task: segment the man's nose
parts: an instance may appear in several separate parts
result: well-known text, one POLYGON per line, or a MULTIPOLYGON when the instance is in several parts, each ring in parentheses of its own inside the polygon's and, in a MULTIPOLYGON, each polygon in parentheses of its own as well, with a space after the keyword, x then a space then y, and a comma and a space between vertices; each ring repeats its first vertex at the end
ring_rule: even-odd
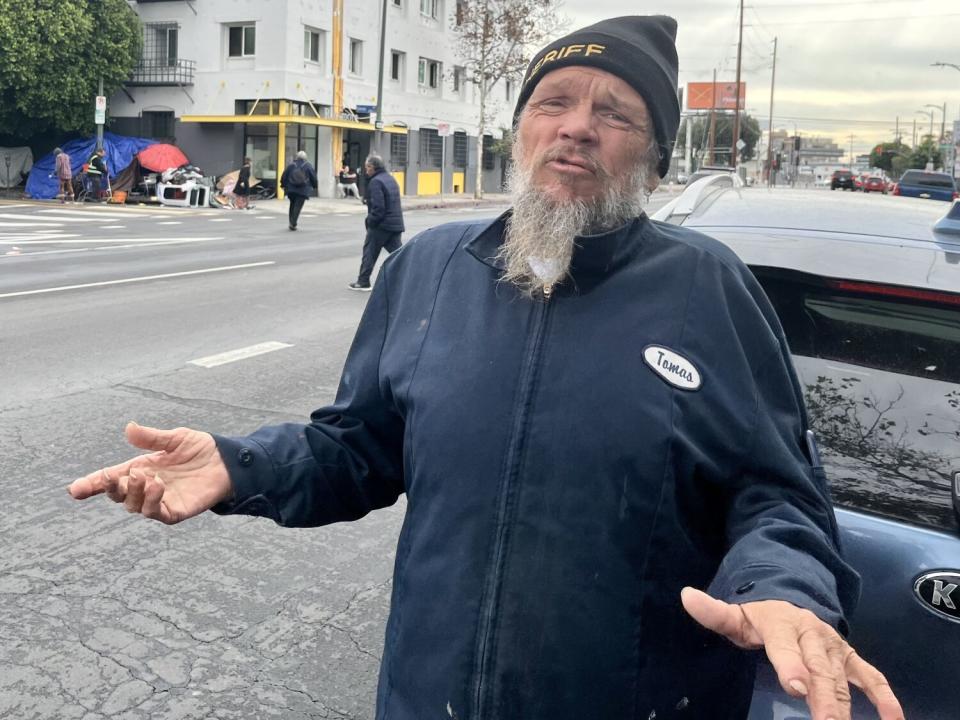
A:
POLYGON ((578 144, 594 144, 598 138, 596 125, 597 119, 593 111, 592 103, 582 101, 564 113, 562 122, 558 130, 560 137, 578 144))

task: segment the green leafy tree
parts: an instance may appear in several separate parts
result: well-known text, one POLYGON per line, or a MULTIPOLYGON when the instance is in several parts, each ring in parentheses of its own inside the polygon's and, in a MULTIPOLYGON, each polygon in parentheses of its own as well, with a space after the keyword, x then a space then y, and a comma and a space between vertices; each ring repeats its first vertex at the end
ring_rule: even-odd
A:
MULTIPOLYGON (((734 122, 732 115, 723 115, 717 114, 716 119, 714 147, 714 164, 729 164, 734 122)), ((758 121, 752 115, 741 112, 740 137, 746 145, 740 155, 741 161, 753 160, 762 132, 758 121)), ((698 117, 693 120, 691 145, 693 154, 702 157, 706 161, 709 145, 709 136, 710 120, 709 115, 698 117)), ((677 144, 681 151, 685 151, 686 139, 685 130, 677 137, 677 144)))
POLYGON ((907 161, 901 160, 898 164, 896 159, 908 157, 912 152, 911 148, 905 145, 900 141, 895 142, 881 143, 874 147, 870 154, 870 165, 888 172, 893 175, 896 171, 895 164, 903 166, 907 161))
POLYGON ((91 132, 94 127, 94 102, 100 78, 104 81, 104 94, 109 96, 128 78, 139 59, 142 45, 142 28, 138 17, 124 0, 0 0, 0 135, 28 138, 47 132, 91 132))
POLYGON ((928 162, 933 162, 933 168, 942 167, 942 156, 938 145, 932 136, 926 135, 914 150, 910 157, 910 168, 919 169, 925 168, 928 162))

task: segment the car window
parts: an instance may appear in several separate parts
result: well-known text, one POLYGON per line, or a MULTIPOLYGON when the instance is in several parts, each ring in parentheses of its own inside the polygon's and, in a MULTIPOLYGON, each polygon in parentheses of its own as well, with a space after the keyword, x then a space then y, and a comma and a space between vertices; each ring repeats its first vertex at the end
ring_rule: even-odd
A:
POLYGON ((957 523, 951 505, 951 474, 960 466, 960 295, 939 294, 947 303, 845 290, 840 283, 828 284, 813 276, 779 270, 755 270, 782 321, 803 388, 810 421, 821 446, 821 453, 837 505, 925 526, 956 531, 957 523))
POLYGON ((937 173, 911 172, 905 173, 901 182, 905 184, 952 189, 954 188, 954 181, 949 175, 937 173))

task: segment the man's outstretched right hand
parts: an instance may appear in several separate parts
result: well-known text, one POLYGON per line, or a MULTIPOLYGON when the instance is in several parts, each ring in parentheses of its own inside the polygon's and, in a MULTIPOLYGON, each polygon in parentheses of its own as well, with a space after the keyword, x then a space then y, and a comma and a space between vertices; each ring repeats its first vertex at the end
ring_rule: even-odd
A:
POLYGON ((194 516, 229 498, 233 494, 229 476, 211 435, 186 428, 163 430, 141 426, 130 421, 125 429, 127 441, 135 447, 151 451, 120 464, 100 469, 74 481, 67 488, 71 496, 79 500, 103 493, 115 502, 122 503, 128 511, 171 525, 194 516))

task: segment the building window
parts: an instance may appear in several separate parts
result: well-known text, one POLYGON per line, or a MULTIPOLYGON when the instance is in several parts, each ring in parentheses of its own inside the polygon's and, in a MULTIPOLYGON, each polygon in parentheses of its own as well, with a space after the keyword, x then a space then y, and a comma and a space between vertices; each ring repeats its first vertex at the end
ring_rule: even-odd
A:
POLYGON ((161 67, 176 67, 178 57, 178 37, 179 29, 176 23, 151 23, 144 26, 145 35, 144 50, 143 54, 145 59, 149 58, 152 63, 161 67))
POLYGON ((319 63, 322 54, 321 45, 321 35, 320 31, 308 28, 304 29, 304 59, 308 61, 319 63))
POLYGON ((485 170, 493 170, 495 167, 495 156, 493 148, 494 139, 492 135, 484 135, 483 140, 482 167, 485 170))
POLYGON ((402 0, 392 0, 392 5, 399 8, 402 7, 402 0))
POLYGON ((463 88, 464 72, 464 68, 460 66, 455 66, 453 72, 453 76, 452 80, 453 84, 453 93, 461 93, 463 88))
POLYGON ((390 159, 391 167, 397 169, 401 169, 405 168, 408 162, 408 135, 394 133, 390 135, 390 159))
POLYGON ((418 84, 422 86, 434 89, 439 88, 442 66, 440 62, 420 57, 418 67, 418 84))
POLYGON ((465 0, 456 0, 455 25, 458 27, 462 25, 464 21, 464 17, 467 10, 466 4, 465 0))
POLYGON ((441 167, 443 151, 442 144, 443 139, 440 137, 437 129, 424 128, 420 130, 420 166, 423 168, 429 168, 438 169, 441 167))
POLYGON ((505 80, 505 98, 507 102, 513 102, 513 85, 512 81, 508 79, 509 80, 505 80))
POLYGON ((441 0, 420 0, 420 15, 436 20, 440 14, 440 6, 441 0))
POLYGON ((391 51, 391 80, 400 82, 402 80, 404 67, 405 53, 398 51, 391 51))
POLYGON ((229 57, 246 57, 255 55, 255 25, 237 25, 229 27, 228 53, 229 57))
POLYGON ((349 46, 349 60, 348 69, 351 74, 358 75, 362 75, 362 65, 363 41, 351 38, 349 46))
POLYGON ((453 134, 453 166, 457 168, 467 168, 468 140, 466 132, 462 131, 455 131, 453 134))
POLYGON ((174 137, 174 111, 143 111, 141 115, 141 129, 140 131, 143 136, 155 139, 168 139, 174 137))

